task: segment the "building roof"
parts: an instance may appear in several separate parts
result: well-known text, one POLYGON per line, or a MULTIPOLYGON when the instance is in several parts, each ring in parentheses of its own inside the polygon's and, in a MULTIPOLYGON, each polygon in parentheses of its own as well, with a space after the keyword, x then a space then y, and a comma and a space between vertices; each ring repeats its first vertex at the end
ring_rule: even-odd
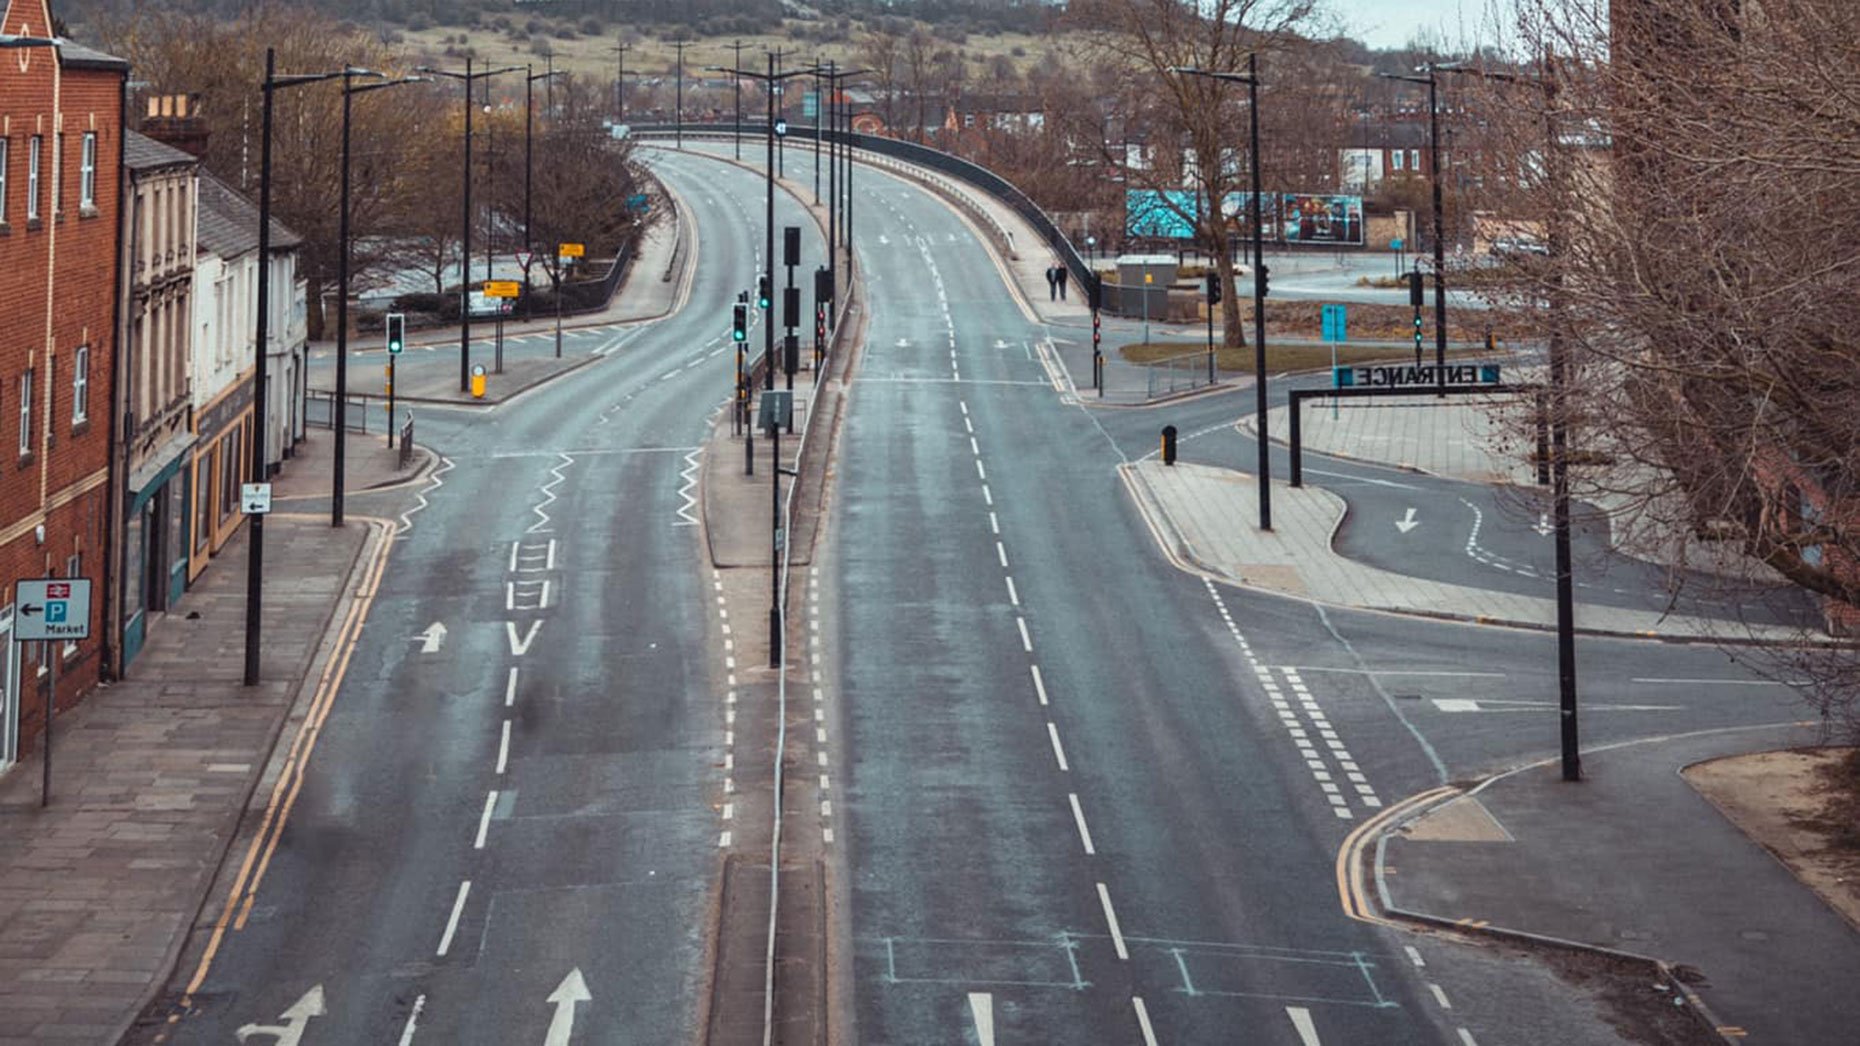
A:
MULTIPOLYGON (((197 216, 197 240, 199 247, 229 260, 258 248, 258 206, 205 169, 200 172, 197 216)), ((302 240, 274 217, 271 221, 271 246, 274 250, 296 248, 302 240)))
POLYGON ((123 157, 124 166, 133 171, 155 170, 165 168, 197 164, 197 160, 193 155, 131 129, 126 132, 123 157))
POLYGON ((85 46, 67 38, 60 37, 58 47, 61 65, 67 68, 88 68, 127 72, 130 67, 126 60, 85 46))

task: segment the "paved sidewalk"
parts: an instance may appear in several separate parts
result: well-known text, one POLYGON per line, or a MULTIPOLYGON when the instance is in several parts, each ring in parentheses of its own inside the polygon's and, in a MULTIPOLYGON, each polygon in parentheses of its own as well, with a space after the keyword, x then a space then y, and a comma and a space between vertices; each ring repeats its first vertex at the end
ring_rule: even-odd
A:
MULTIPOLYGON (((1449 584, 1390 572, 1352 560, 1336 552, 1331 543, 1348 507, 1334 492, 1308 486, 1296 488, 1276 483, 1273 488, 1274 531, 1266 532, 1233 521, 1251 519, 1257 510, 1256 479, 1247 473, 1182 462, 1170 467, 1151 459, 1120 467, 1125 483, 1167 553, 1188 568, 1242 585, 1337 605, 1484 623, 1553 629, 1555 622, 1555 600, 1449 584)), ((1579 632, 1638 636, 1800 638, 1797 631, 1578 602, 1575 617, 1579 632)))
POLYGON ((1697 969, 1704 979, 1694 987, 1720 1020, 1747 1033, 1749 1044, 1851 1043, 1860 1024, 1860 996, 1848 988, 1860 964, 1860 934, 1758 844, 1748 838, 1678 774, 1684 766, 1720 756, 1817 742, 1810 728, 1780 727, 1704 734, 1584 753, 1584 782, 1564 784, 1555 762, 1497 778, 1470 796, 1452 799, 1384 835, 1376 857, 1376 880, 1385 911, 1433 920, 1485 922, 1496 928, 1633 953, 1697 969))
MULTIPOLYGON (((385 432, 349 432, 345 449, 344 476, 345 494, 353 495, 397 484, 422 475, 437 461, 437 454, 416 444, 406 468, 400 467, 398 448, 388 446, 385 432)), ((327 429, 310 429, 306 439, 298 444, 290 464, 275 477, 273 484, 273 503, 317 500, 328 501, 332 492, 334 435, 327 429)), ((297 511, 280 504, 278 511, 297 511)))
POLYGON ((114 1043, 168 976, 297 697, 328 652, 324 641, 364 562, 384 550, 376 529, 357 523, 336 531, 324 521, 278 514, 269 518, 261 685, 243 687, 246 530, 226 545, 177 608, 151 625, 148 641, 122 681, 98 689, 55 723, 52 803, 39 809, 40 762, 37 753, 0 778, 0 812, 10 845, 0 851, 0 1043, 114 1043))

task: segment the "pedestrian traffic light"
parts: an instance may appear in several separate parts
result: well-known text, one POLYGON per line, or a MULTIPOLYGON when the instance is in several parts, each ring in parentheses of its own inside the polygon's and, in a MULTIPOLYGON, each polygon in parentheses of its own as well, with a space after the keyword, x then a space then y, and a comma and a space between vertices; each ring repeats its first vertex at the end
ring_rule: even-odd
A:
POLYGON ((771 306, 771 288, 770 277, 766 274, 758 275, 758 307, 762 310, 769 310, 771 306))
POLYGON ((401 313, 388 313, 385 318, 387 350, 390 354, 400 354, 405 348, 405 315, 401 313))
POLYGON ((1424 304, 1423 274, 1418 270, 1413 270, 1407 274, 1411 306, 1419 307, 1424 304))
POLYGON ((1262 263, 1259 267, 1259 296, 1264 299, 1269 293, 1270 270, 1268 266, 1262 263))
POLYGON ((1206 274, 1206 289, 1208 305, 1219 305, 1222 301, 1221 282, 1217 271, 1211 270, 1206 274))
POLYGON ((743 301, 737 301, 733 307, 733 327, 732 334, 734 342, 741 343, 746 341, 748 326, 748 303, 743 301))

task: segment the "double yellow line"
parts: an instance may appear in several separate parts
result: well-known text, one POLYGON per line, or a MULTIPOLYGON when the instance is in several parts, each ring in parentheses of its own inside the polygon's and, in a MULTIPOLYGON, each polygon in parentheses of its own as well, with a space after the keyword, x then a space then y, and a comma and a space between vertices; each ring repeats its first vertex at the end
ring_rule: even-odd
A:
POLYGON ((362 583, 351 601, 303 721, 293 739, 275 783, 258 830, 252 838, 197 967, 183 994, 182 1010, 191 1004, 193 994, 201 988, 229 928, 242 931, 250 914, 258 890, 305 778, 308 762, 347 669, 359 635, 374 600, 395 539, 395 526, 383 518, 350 516, 375 528, 378 543, 362 583))
POLYGON ((1377 840, 1385 829, 1416 811, 1450 795, 1457 795, 1461 790, 1453 786, 1441 786, 1409 797, 1385 809, 1360 825, 1347 836, 1338 853, 1335 870, 1341 905, 1346 915, 1358 920, 1392 927, 1413 928, 1407 924, 1399 924, 1382 916, 1370 900, 1363 870, 1362 853, 1377 840))

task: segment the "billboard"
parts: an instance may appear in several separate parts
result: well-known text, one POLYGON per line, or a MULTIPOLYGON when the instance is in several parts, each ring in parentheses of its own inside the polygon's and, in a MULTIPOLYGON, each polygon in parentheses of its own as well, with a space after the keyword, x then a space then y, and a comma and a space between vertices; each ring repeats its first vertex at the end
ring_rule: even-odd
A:
POLYGON ((1285 194, 1282 199, 1283 240, 1288 243, 1329 244, 1364 244, 1363 202, 1361 196, 1308 194, 1285 194))
POLYGON ((1126 190, 1126 236, 1132 238, 1192 239, 1200 219, 1200 194, 1183 190, 1126 190))

